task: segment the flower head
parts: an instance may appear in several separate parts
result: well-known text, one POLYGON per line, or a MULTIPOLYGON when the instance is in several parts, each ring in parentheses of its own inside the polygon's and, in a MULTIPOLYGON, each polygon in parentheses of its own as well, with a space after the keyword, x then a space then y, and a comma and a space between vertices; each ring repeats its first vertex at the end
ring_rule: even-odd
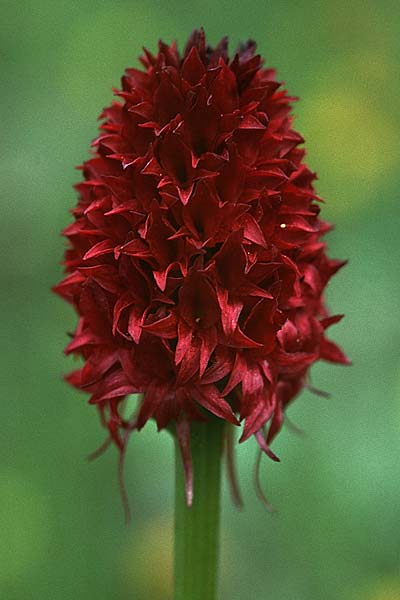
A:
POLYGON ((342 316, 328 316, 322 296, 329 279, 345 263, 327 258, 322 237, 331 227, 319 219, 319 199, 313 188, 314 175, 304 163, 303 138, 292 129, 291 98, 275 79, 275 70, 265 68, 252 40, 242 45, 230 60, 225 37, 214 49, 206 44, 203 30, 193 32, 182 56, 176 46, 160 43, 156 56, 145 50, 141 60, 144 69, 128 68, 122 79, 122 90, 115 93, 121 99, 103 111, 99 137, 94 142, 94 155, 82 165, 83 181, 76 186, 80 198, 73 212, 74 220, 63 232, 70 242, 65 256, 67 277, 54 289, 78 310, 79 323, 65 352, 82 356, 85 365, 68 376, 69 383, 88 393, 112 439, 123 451, 129 431, 142 428, 151 417, 160 429, 175 425, 187 467, 190 420, 205 420, 210 413, 242 428, 241 442, 254 435, 262 450, 275 459, 269 444, 282 426, 285 408, 306 384, 309 367, 321 358, 338 364, 349 362, 340 349, 326 337, 326 329, 342 316), (133 417, 123 415, 123 401, 129 394, 144 394, 133 417))

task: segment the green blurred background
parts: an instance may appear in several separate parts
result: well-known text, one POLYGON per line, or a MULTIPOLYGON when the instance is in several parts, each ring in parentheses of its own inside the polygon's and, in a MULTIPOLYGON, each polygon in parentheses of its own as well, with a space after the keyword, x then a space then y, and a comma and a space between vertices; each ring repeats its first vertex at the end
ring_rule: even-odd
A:
POLYGON ((234 46, 241 38, 256 38, 260 51, 301 101, 296 107, 297 127, 306 138, 310 166, 319 173, 318 191, 327 201, 322 214, 338 226, 329 238, 331 256, 350 258, 350 264, 333 280, 327 298, 333 311, 347 314, 333 334, 355 361, 351 369, 321 364, 313 370, 313 384, 333 393, 330 401, 304 393, 289 411, 290 418, 306 432, 300 437, 285 429, 274 444, 282 463, 262 462, 262 482, 279 513, 271 516, 255 496, 251 484, 256 445, 250 441, 238 451, 246 507, 241 513, 232 507, 224 484, 220 600, 399 600, 400 501, 399 246, 398 164, 399 154, 399 11, 398 2, 387 0, 285 1, 221 2, 58 0, 1 2, 1 162, 1 347, 0 597, 9 600, 129 599, 170 600, 171 594, 173 483, 173 447, 168 434, 157 434, 152 423, 139 435, 132 436, 126 463, 126 481, 133 508, 133 522, 125 527, 118 489, 114 448, 93 464, 84 459, 103 439, 94 409, 60 378, 71 366, 61 353, 76 319, 70 309, 48 291, 60 277, 63 244, 58 232, 70 221, 68 210, 77 200, 71 187, 80 177, 73 167, 88 156, 89 143, 96 134, 96 119, 126 66, 134 66, 143 43, 153 50, 159 37, 182 44, 193 27, 203 25, 212 43, 228 33, 234 46))

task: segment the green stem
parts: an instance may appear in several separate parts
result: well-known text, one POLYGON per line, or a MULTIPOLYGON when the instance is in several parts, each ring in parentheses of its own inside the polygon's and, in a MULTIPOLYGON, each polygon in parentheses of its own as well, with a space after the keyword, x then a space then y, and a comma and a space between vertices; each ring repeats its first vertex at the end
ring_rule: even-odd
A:
POLYGON ((221 460, 224 426, 220 419, 211 419, 206 423, 191 422, 191 450, 194 480, 194 492, 193 503, 190 508, 186 506, 184 473, 178 442, 176 440, 176 474, 175 509, 175 600, 215 600, 217 583, 220 500, 220 486, 221 460))

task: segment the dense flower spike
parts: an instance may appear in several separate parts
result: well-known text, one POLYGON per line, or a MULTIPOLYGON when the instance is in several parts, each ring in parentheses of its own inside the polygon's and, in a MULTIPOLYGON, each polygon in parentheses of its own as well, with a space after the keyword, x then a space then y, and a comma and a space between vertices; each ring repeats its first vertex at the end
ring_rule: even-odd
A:
POLYGON ((82 356, 85 365, 68 376, 69 383, 90 394, 112 439, 123 451, 129 431, 142 428, 150 418, 155 418, 159 429, 175 424, 186 469, 189 500, 191 496, 190 421, 205 419, 208 412, 233 424, 243 423, 242 442, 254 434, 262 450, 275 459, 269 444, 282 426, 285 408, 306 384, 309 367, 319 359, 345 364, 349 361, 336 345, 325 337, 325 330, 342 316, 328 316, 322 295, 329 278, 345 263, 327 258, 321 238, 331 227, 319 219, 319 199, 311 184, 316 177, 303 162, 302 137, 291 128, 291 99, 276 81, 274 69, 265 69, 252 41, 242 45, 232 59, 228 58, 226 38, 215 48, 206 45, 203 30, 192 33, 182 57, 173 43, 170 47, 160 41, 156 57, 146 50, 141 60, 145 70, 127 69, 116 101, 102 112, 101 135, 94 141, 94 155, 82 165, 84 181, 76 186, 80 196, 73 222, 63 233, 70 240, 65 259, 67 277, 54 289, 75 307, 81 319, 66 352, 82 356), (134 418, 123 415, 123 400, 130 394, 144 394, 134 418))

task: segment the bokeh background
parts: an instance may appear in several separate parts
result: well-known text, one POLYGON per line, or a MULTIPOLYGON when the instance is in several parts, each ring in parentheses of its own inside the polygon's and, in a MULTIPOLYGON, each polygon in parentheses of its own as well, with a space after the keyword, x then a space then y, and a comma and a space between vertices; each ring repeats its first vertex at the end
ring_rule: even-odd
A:
POLYGON ((254 37, 268 63, 277 67, 279 76, 301 100, 296 106, 297 128, 306 138, 310 166, 319 173, 318 191, 327 201, 322 214, 337 225, 329 240, 331 256, 350 258, 350 264, 332 282, 327 297, 332 310, 347 314, 333 334, 354 360, 353 368, 322 365, 313 369, 313 384, 333 393, 328 401, 305 392, 288 413, 305 434, 297 436, 285 429, 273 445, 282 463, 262 462, 262 482, 278 513, 270 516, 252 490, 252 472, 256 448, 251 441, 239 448, 238 457, 246 508, 241 513, 232 507, 224 482, 220 600, 264 599, 301 600, 393 600, 400 599, 400 373, 400 301, 398 172, 399 156, 399 5, 395 0, 275 1, 231 1, 79 0, 1 0, 1 243, 0 280, 1 284, 0 597, 8 600, 171 599, 173 480, 173 448, 169 434, 157 434, 152 423, 131 440, 126 463, 126 481, 133 508, 133 522, 125 527, 116 474, 117 453, 112 450, 92 464, 84 458, 104 439, 94 409, 60 378, 71 366, 61 353, 76 319, 70 309, 48 291, 60 277, 63 243, 58 233, 69 221, 68 209, 76 202, 72 184, 80 178, 73 167, 88 156, 89 142, 96 136, 96 119, 126 66, 134 66, 143 43, 153 50, 159 37, 182 44, 192 28, 203 24, 212 43, 228 33, 234 46, 241 38, 254 37))

